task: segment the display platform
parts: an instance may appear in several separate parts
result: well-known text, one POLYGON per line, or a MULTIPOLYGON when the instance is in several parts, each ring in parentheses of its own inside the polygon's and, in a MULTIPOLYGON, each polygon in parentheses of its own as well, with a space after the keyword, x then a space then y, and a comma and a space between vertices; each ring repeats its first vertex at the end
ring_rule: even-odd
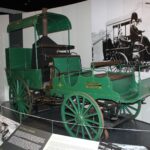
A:
MULTIPOLYGON (((109 138, 107 139, 101 138, 100 141, 96 141, 96 142, 99 146, 99 142, 100 144, 99 148, 102 146, 106 146, 112 144, 112 143, 120 147, 121 144, 122 148, 124 146, 133 149, 133 146, 136 149, 146 150, 149 149, 150 145, 149 141, 150 137, 150 124, 136 120, 129 120, 121 124, 114 128, 107 129, 109 133, 109 138), (102 144, 101 142, 107 143, 103 145, 102 144)), ((69 137, 70 141, 73 138, 68 136, 68 134, 64 128, 63 124, 61 122, 60 110, 60 106, 45 106, 45 109, 39 107, 39 111, 33 114, 37 117, 30 116, 20 122, 25 126, 30 126, 31 128, 35 128, 51 134, 52 133, 48 142, 49 143, 55 143, 55 142, 59 145, 61 150, 63 150, 62 148, 64 147, 63 144, 67 145, 66 147, 70 145, 70 144, 65 142, 66 141, 67 141, 69 137), (60 135, 60 139, 63 138, 59 142, 57 139, 60 135), (54 142, 53 139, 57 141, 54 142), (64 138, 64 142, 62 142, 64 138), (57 120, 56 122, 54 121, 57 120)), ((9 111, 3 110, 3 114, 8 117, 14 117, 14 119, 16 119, 13 114, 9 111)), ((2 106, 9 106, 9 102, 5 102, 2 106)), ((74 141, 73 144, 75 144, 75 140, 73 137, 74 141)), ((82 142, 82 139, 79 139, 76 141, 81 140, 82 142)), ((58 150, 60 149, 57 147, 58 150)), ((49 145, 52 146, 51 144, 49 145)))
MULTIPOLYGON (((113 128, 108 129, 109 135, 109 137, 106 141, 103 137, 102 141, 112 143, 125 144, 143 146, 150 147, 150 141, 149 143, 150 135, 150 124, 137 120, 127 120, 127 121, 113 128)), ((61 121, 60 111, 60 107, 59 106, 57 107, 53 106, 55 107, 49 107, 49 109, 45 111, 42 111, 36 114, 40 117, 41 117, 54 120, 58 120, 61 121)), ((68 134, 61 123, 58 122, 53 124, 53 131, 54 133, 68 136, 68 134)), ((46 125, 44 122, 44 128, 41 121, 40 123, 39 120, 39 119, 32 120, 32 124, 29 120, 31 119, 29 117, 24 123, 28 125, 29 123, 32 127, 32 125, 38 124, 41 128, 49 130, 51 130, 51 126, 46 123, 46 125)))
POLYGON ((94 141, 76 138, 71 137, 62 135, 60 135, 48 132, 31 127, 22 125, 20 125, 12 134, 2 145, 0 148, 0 150, 10 150, 11 147, 11 150, 105 150, 103 149, 112 150, 134 150, 132 149, 141 150, 147 150, 147 148, 143 146, 128 145, 115 143, 110 143, 94 141))

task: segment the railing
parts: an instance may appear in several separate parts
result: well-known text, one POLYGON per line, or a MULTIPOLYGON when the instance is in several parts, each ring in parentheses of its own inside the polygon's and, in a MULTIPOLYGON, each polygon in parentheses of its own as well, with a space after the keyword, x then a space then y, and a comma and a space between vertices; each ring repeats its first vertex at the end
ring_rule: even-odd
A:
MULTIPOLYGON (((26 125, 28 124, 29 126, 43 130, 47 130, 49 132, 57 134, 68 135, 65 130, 64 127, 65 124, 69 124, 71 126, 77 126, 77 128, 84 128, 91 132, 88 132, 84 131, 85 134, 90 134, 92 135, 93 133, 91 129, 92 128, 96 130, 98 127, 94 126, 90 125, 82 125, 73 123, 63 122, 59 120, 55 120, 41 117, 41 116, 34 115, 18 112, 5 105, 8 102, 5 102, 0 105, 1 110, 1 115, 16 121, 17 122, 21 125, 26 125), (28 118, 24 119, 22 118, 22 115, 26 116, 28 118), (18 113, 19 118, 16 120, 15 116, 17 115, 18 113), (37 121, 36 126, 33 126, 35 125, 34 121, 37 121), (25 120, 30 119, 27 121, 25 120)), ((120 127, 111 127, 111 124, 108 125, 103 127, 99 127, 100 128, 105 132, 107 130, 110 136, 109 135, 108 139, 105 139, 105 135, 100 137, 100 142, 105 141, 113 143, 117 143, 128 144, 136 145, 136 138, 139 139, 139 136, 141 140, 143 136, 144 139, 145 135, 147 138, 150 137, 150 130, 148 129, 144 129, 144 127, 140 129, 135 126, 132 128, 125 127, 125 125, 119 128, 120 127), (125 136, 126 137, 128 138, 125 139, 125 136), (130 133, 130 136, 126 136, 129 135, 130 133), (124 138, 121 137, 123 137, 124 134, 124 138)), ((146 142, 142 145, 144 146, 149 146, 146 142)), ((82 138, 78 132, 77 137, 78 135, 81 139, 82 138)), ((141 145, 143 144, 141 143, 137 143, 137 145, 141 145)), ((139 123, 142 124, 142 122, 139 123)))

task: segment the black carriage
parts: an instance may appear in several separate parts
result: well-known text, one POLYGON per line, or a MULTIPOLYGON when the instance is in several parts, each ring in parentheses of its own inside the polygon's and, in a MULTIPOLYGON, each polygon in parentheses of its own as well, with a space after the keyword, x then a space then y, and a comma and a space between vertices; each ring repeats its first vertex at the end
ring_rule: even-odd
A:
POLYGON ((141 41, 133 41, 131 37, 132 37, 130 29, 131 23, 131 19, 129 18, 125 19, 123 19, 118 21, 112 22, 107 23, 106 28, 106 38, 103 42, 103 48, 104 60, 119 60, 121 63, 131 65, 138 67, 144 66, 148 67, 149 66, 150 56, 149 49, 144 46, 141 41))

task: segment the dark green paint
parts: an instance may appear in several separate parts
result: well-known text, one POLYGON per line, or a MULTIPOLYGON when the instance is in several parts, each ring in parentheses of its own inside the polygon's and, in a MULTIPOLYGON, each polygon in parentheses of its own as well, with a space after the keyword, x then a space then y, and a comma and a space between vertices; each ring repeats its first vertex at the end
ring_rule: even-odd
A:
MULTIPOLYGON (((35 28, 37 31, 38 35, 42 35, 43 31, 43 27, 42 20, 43 14, 40 14, 33 16, 20 20, 10 23, 7 28, 7 31, 10 32, 22 29, 29 27, 35 27, 35 28)), ((51 13, 47 12, 46 15, 46 16, 48 20, 48 33, 51 33, 61 31, 70 30, 71 28, 71 24, 69 19, 65 16, 61 14, 51 13)))

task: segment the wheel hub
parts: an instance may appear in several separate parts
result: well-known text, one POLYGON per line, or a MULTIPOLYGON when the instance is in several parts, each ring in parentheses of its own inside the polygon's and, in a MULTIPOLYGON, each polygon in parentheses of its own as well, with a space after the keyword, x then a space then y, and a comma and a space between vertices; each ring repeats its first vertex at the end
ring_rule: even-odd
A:
POLYGON ((80 124, 84 124, 84 117, 81 115, 77 115, 75 121, 76 119, 76 123, 80 124))

